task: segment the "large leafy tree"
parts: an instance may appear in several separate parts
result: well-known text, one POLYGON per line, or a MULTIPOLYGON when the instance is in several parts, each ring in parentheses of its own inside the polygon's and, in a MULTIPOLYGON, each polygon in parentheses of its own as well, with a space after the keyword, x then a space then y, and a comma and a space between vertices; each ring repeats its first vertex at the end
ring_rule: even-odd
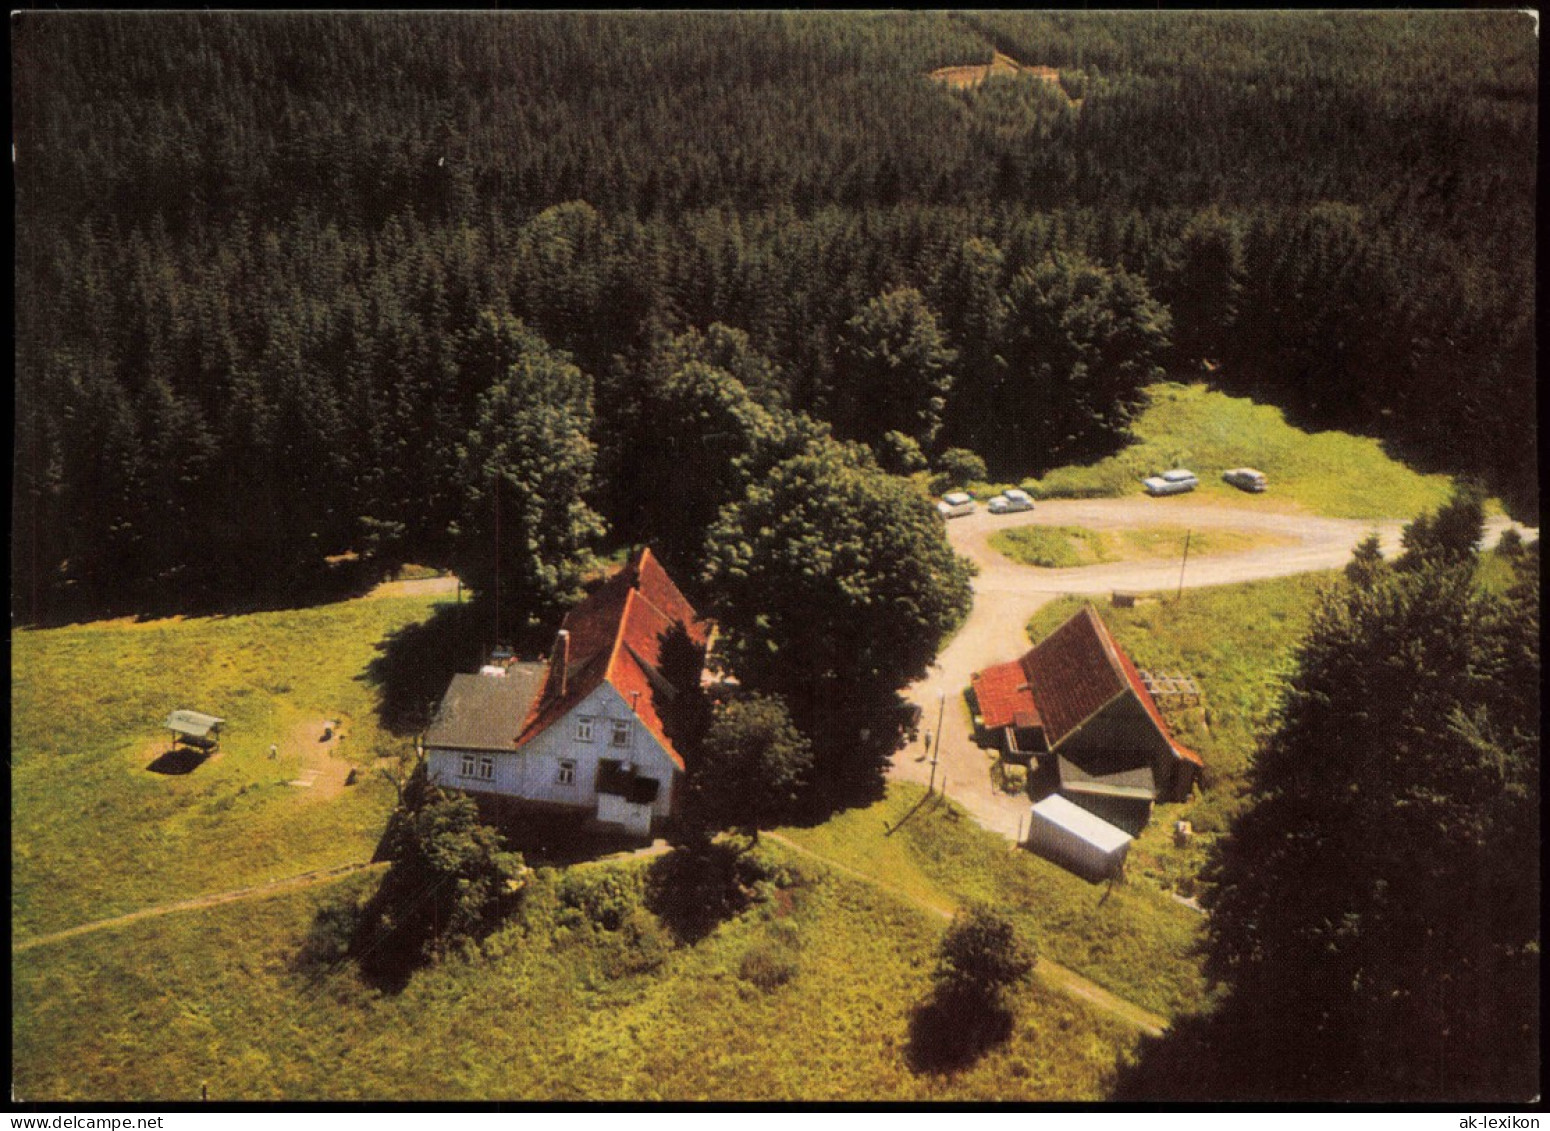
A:
POLYGON ((970 602, 969 567, 946 543, 942 521, 926 499, 906 482, 878 471, 865 449, 829 442, 783 461, 751 485, 744 499, 725 508, 710 534, 706 581, 716 596, 714 612, 722 629, 720 649, 742 681, 754 689, 784 695, 796 719, 814 738, 820 768, 864 756, 857 737, 876 737, 899 688, 924 674, 943 635, 966 613, 970 602))
POLYGON ((1169 345, 1170 315, 1151 295, 1144 280, 1122 268, 1107 268, 1075 253, 1055 253, 1017 274, 1010 287, 1003 350, 1009 368, 1000 426, 986 452, 999 466, 1044 467, 1093 454, 1121 440, 1145 385, 1162 377, 1161 360, 1169 345))
POLYGON ((603 531, 603 522, 584 500, 590 485, 595 450, 587 434, 592 419, 591 381, 565 356, 516 319, 486 312, 474 332, 484 345, 473 353, 494 355, 499 378, 479 399, 477 421, 461 452, 460 477, 464 493, 462 513, 453 534, 453 556, 460 577, 482 595, 501 602, 503 630, 546 617, 575 598, 591 558, 590 546, 603 531))
POLYGON ((710 724, 689 765, 688 823, 705 831, 734 827, 757 838, 759 827, 789 816, 811 769, 813 756, 809 739, 796 727, 784 703, 774 696, 754 695, 724 703, 713 714, 710 724))
POLYGON ((915 439, 924 449, 931 450, 942 424, 946 399, 953 382, 951 368, 958 354, 948 344, 936 316, 918 290, 903 287, 876 296, 845 324, 839 340, 831 418, 841 432, 874 444, 890 431, 898 431, 915 439))
POLYGON ((1230 991, 1219 1010, 1149 1057, 1128 1087, 1133 1094, 1339 1099, 1526 1099, 1538 1092, 1539 882, 1539 611, 1535 555, 1526 555, 1519 583, 1504 597, 1483 592, 1468 561, 1425 560, 1407 569, 1363 569, 1360 584, 1341 585, 1319 605, 1273 731, 1255 761, 1255 805, 1235 822, 1210 876, 1208 972, 1230 991))

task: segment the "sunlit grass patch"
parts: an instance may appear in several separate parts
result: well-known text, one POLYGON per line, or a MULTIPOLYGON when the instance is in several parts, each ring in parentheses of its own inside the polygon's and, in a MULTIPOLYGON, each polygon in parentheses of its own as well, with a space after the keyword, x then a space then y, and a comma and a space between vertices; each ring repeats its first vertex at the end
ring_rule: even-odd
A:
POLYGON ((1132 425, 1133 443, 1112 456, 1088 466, 1058 468, 1023 486, 1038 499, 1139 494, 1141 479, 1175 467, 1187 467, 1200 477, 1201 485, 1190 498, 1231 499, 1241 506, 1283 508, 1288 504, 1326 516, 1363 519, 1408 518, 1446 502, 1453 485, 1448 475, 1416 473, 1387 454, 1378 440, 1335 431, 1309 433, 1290 425, 1280 409, 1195 385, 1165 383, 1149 388, 1147 403, 1132 425), (1262 495, 1247 495, 1221 481, 1222 471, 1241 466, 1253 467, 1267 474, 1270 488, 1262 495))
POLYGON ((1239 553, 1293 541, 1289 538, 1254 532, 1227 530, 1190 530, 1176 525, 1147 526, 1115 531, 1099 531, 1073 526, 1024 525, 994 532, 989 539, 991 548, 1019 563, 1044 568, 1068 568, 1113 562, 1180 557, 1187 544, 1191 555, 1221 555, 1239 553))
POLYGON ((365 674, 379 644, 396 630, 426 617, 434 598, 353 601, 315 608, 229 617, 135 623, 127 620, 12 633, 12 925, 19 939, 169 901, 240 887, 370 857, 395 794, 371 767, 408 744, 380 729, 376 714, 376 691, 365 674), (169 746, 162 722, 178 706, 211 712, 227 719, 218 754, 179 776, 147 769, 169 746), (327 800, 311 789, 291 786, 303 766, 307 727, 336 718, 346 724, 336 752, 358 767, 357 782, 327 800))

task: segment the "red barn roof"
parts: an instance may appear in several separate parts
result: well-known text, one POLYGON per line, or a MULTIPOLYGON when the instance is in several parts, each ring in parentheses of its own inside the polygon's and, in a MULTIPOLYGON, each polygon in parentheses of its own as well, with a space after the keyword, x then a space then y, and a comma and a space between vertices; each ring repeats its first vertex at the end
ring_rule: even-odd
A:
POLYGON ((642 548, 617 572, 567 614, 561 626, 569 638, 549 661, 549 678, 544 693, 532 706, 515 742, 519 749, 560 719, 606 681, 615 688, 681 769, 685 763, 664 732, 655 697, 670 686, 660 670, 662 641, 675 625, 681 625, 690 642, 703 650, 708 640, 708 628, 647 548, 642 548))
POLYGON ((1163 738, 1179 756, 1198 765, 1202 762, 1196 753, 1175 741, 1132 662, 1123 652, 1091 605, 1087 605, 1019 659, 976 672, 973 682, 985 727, 1042 725, 1051 751, 1117 697, 1127 693, 1134 694, 1163 738))

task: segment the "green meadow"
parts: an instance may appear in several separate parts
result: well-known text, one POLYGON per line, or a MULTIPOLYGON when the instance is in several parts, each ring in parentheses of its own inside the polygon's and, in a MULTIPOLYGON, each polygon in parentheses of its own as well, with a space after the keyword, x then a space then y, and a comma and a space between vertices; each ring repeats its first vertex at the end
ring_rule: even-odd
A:
POLYGON ((1226 555, 1287 543, 1292 540, 1256 532, 1225 530, 1189 531, 1180 526, 1150 526, 1120 531, 1100 531, 1074 526, 1027 525, 999 530, 990 535, 991 548, 1019 563, 1044 568, 1068 568, 1124 561, 1179 557, 1187 542, 1191 554, 1226 555))
POLYGON ((1440 474, 1420 475, 1389 455, 1378 440, 1335 431, 1308 433, 1288 423, 1280 408, 1217 392, 1202 384, 1165 383, 1149 387, 1146 403, 1131 426, 1132 442, 1116 454, 1090 465, 1062 467, 1022 484, 1036 498, 1121 496, 1141 493, 1140 479, 1176 467, 1188 467, 1198 475, 1202 483, 1189 499, 1232 499, 1237 505, 1278 509, 1293 508, 1331 517, 1362 519, 1408 518, 1446 502, 1453 486, 1450 476, 1440 474), (1222 471, 1241 466, 1252 466, 1268 475, 1268 491, 1250 496, 1220 481, 1222 471))
POLYGON ((394 788, 374 767, 393 764, 411 742, 386 733, 378 723, 376 687, 367 673, 380 643, 430 614, 433 598, 356 600, 310 609, 184 620, 115 621, 12 633, 11 762, 12 925, 16 940, 135 910, 370 858, 394 799, 394 788), (168 750, 167 714, 183 706, 227 719, 219 752, 186 774, 158 773, 149 768, 168 750), (338 751, 356 770, 356 782, 337 792, 289 785, 316 759, 314 726, 325 720, 343 723, 338 751))
MULTIPOLYGON (((1016 1022, 1007 1041, 957 1073, 935 1073, 911 1067, 909 1021, 926 995, 944 920, 909 900, 767 841, 763 849, 785 871, 781 889, 692 945, 675 941, 649 911, 635 906, 615 931, 565 901, 568 874, 539 870, 513 920, 479 946, 420 972, 396 995, 363 984, 351 963, 308 963, 299 956, 321 908, 366 897, 372 882, 358 876, 298 892, 129 924, 13 955, 14 1094, 30 1100, 190 1100, 207 1084, 211 1099, 864 1100, 1087 1100, 1103 1098, 1115 1063, 1135 1046, 1137 1031, 1038 981, 1016 994, 1016 1022)), ((579 868, 638 876, 647 865, 637 860, 579 868)))

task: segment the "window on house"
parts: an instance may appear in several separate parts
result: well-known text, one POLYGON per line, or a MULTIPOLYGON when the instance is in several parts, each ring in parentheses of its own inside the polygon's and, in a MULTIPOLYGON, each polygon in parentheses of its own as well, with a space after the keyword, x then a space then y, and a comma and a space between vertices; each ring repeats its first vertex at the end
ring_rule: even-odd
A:
POLYGON ((593 720, 589 718, 579 718, 576 723, 576 740, 584 742, 591 742, 593 739, 593 720))
POLYGON ((486 781, 493 780, 493 775, 494 767, 493 756, 481 756, 478 761, 477 774, 478 778, 486 781))
POLYGON ((475 756, 471 753, 462 753, 460 761, 460 766, 459 770, 460 776, 467 777, 473 777, 475 773, 475 756))
POLYGON ((626 721, 615 721, 612 726, 612 745, 620 747, 628 746, 630 741, 630 724, 626 721))
POLYGON ((561 785, 574 785, 576 778, 576 769, 577 763, 573 760, 560 760, 557 775, 557 783, 561 785))

